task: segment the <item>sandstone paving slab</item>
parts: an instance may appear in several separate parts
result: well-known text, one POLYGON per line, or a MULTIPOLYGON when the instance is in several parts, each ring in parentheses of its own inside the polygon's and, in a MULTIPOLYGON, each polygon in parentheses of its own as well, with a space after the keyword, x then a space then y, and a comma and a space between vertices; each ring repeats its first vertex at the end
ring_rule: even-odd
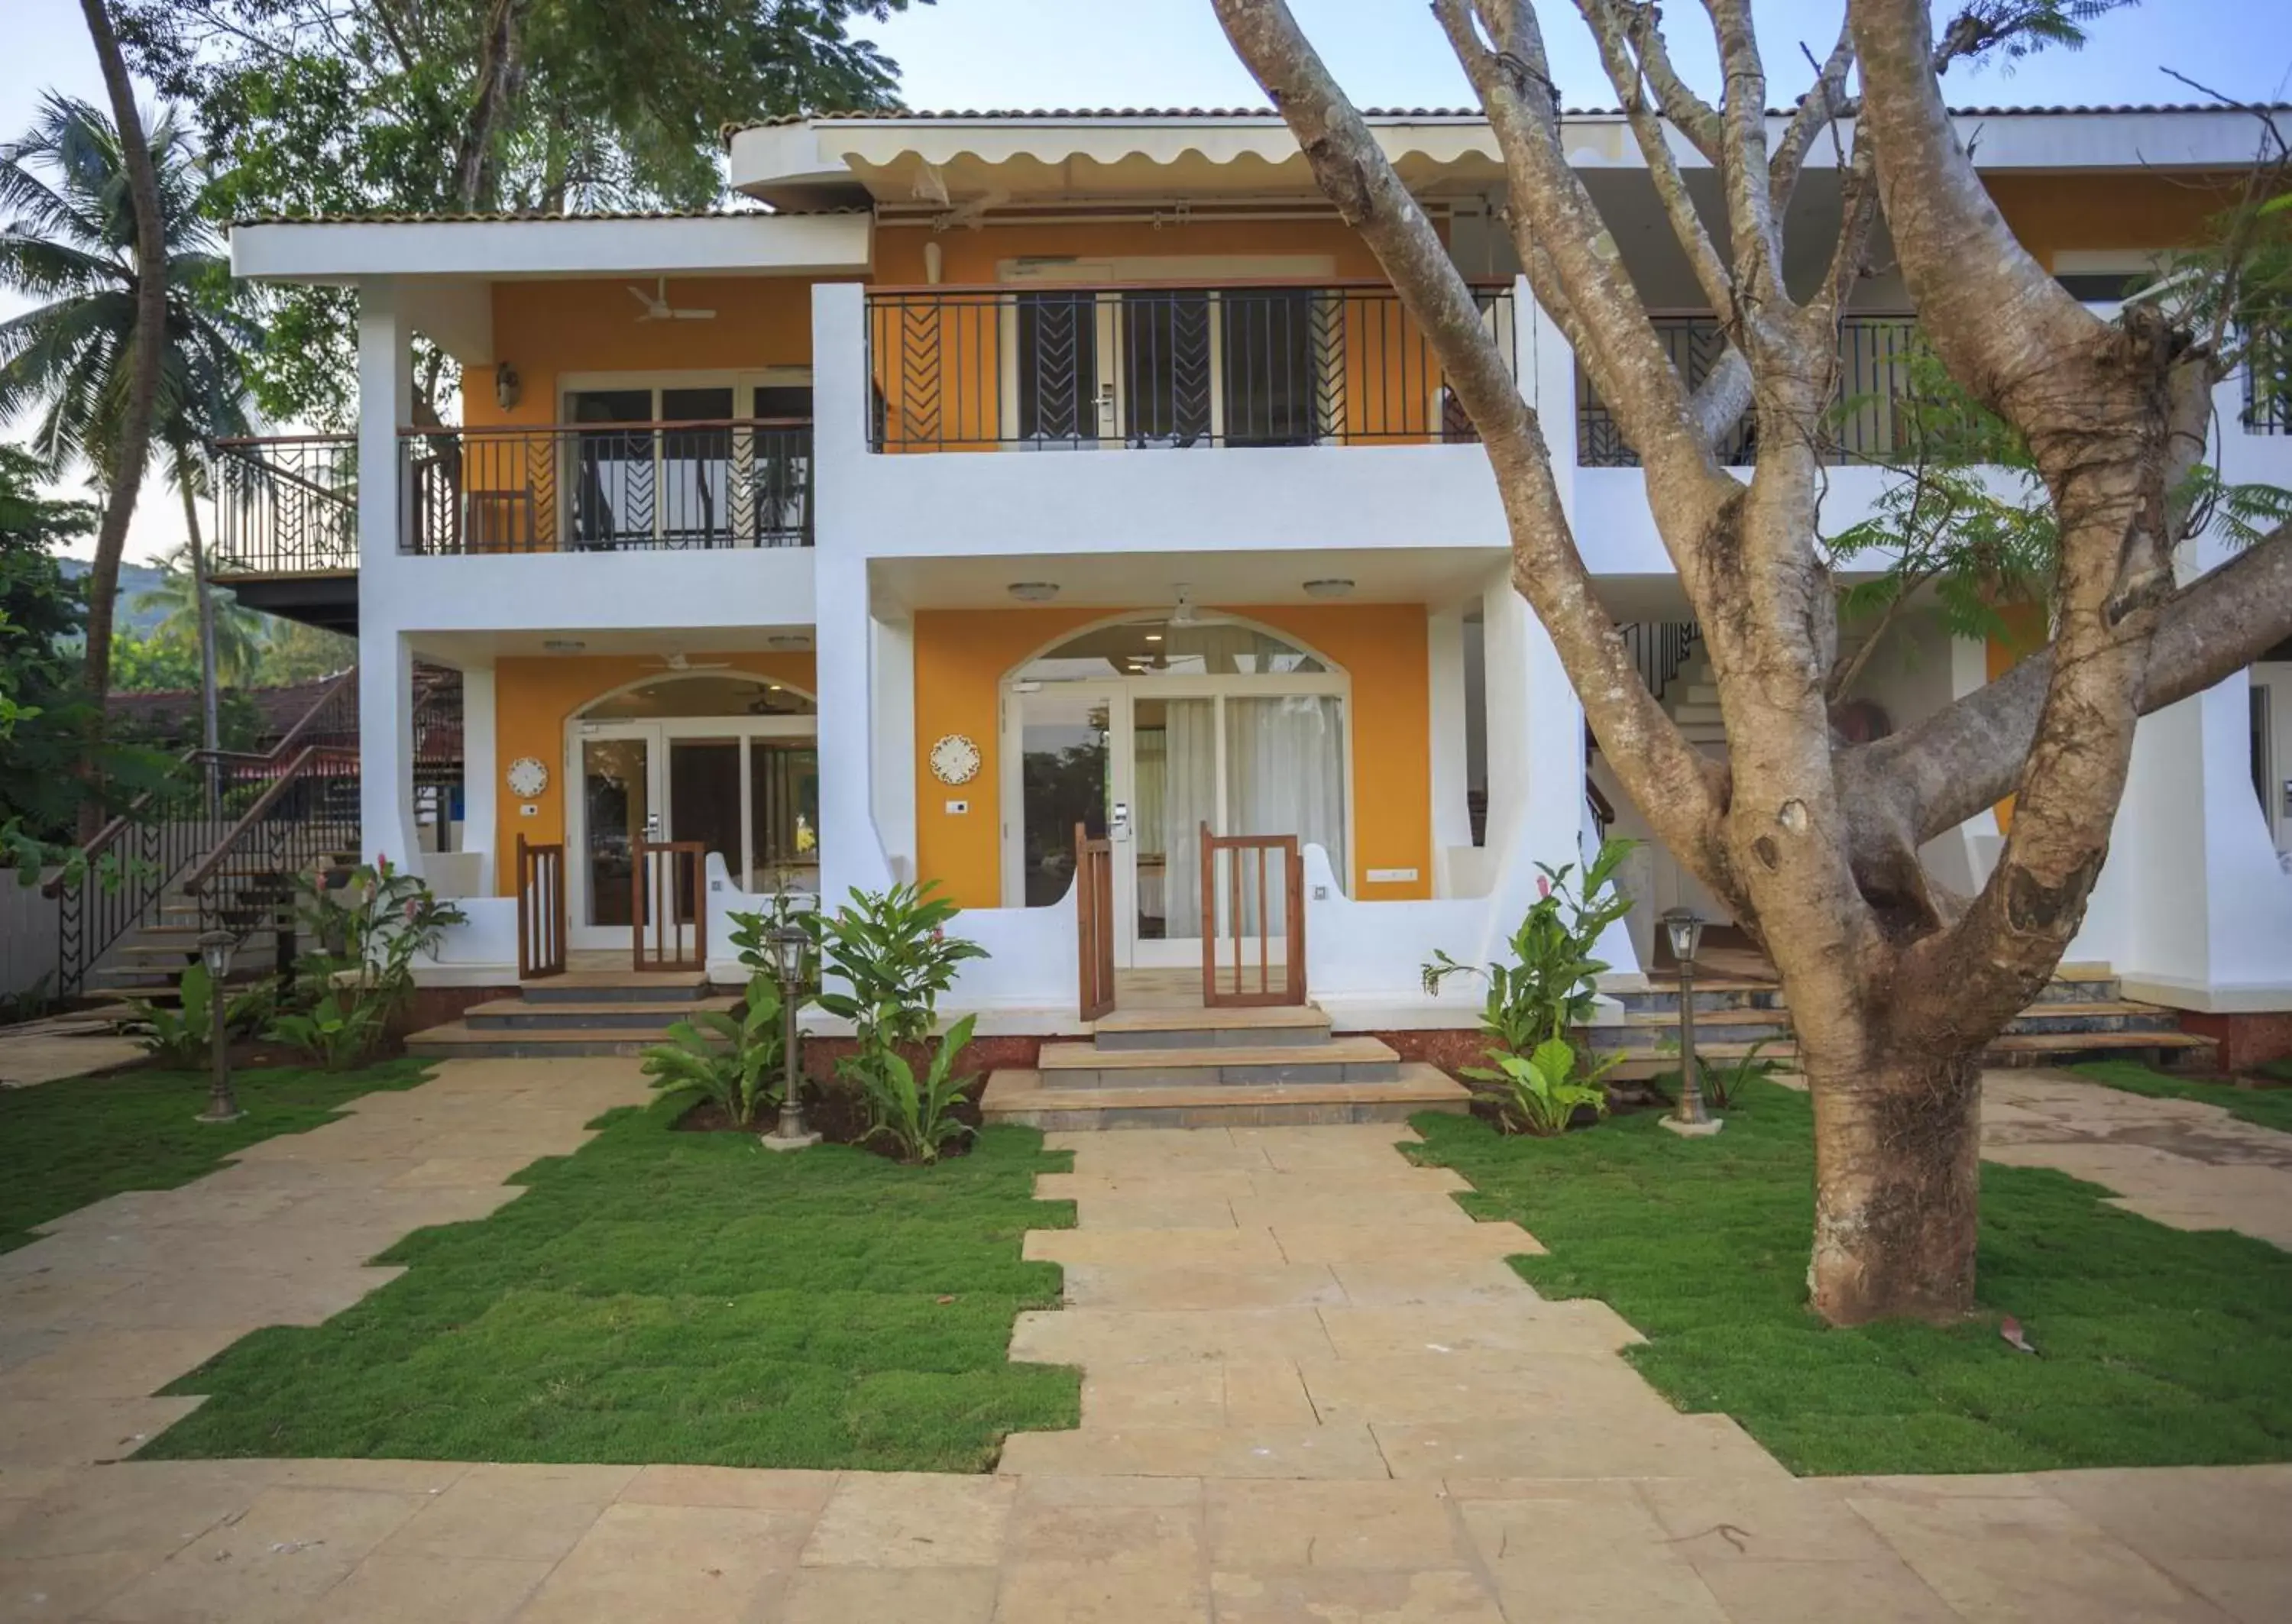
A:
POLYGON ((1002 1571, 994 1616, 997 1624, 1207 1624, 1211 1617, 1207 1578, 1195 1567, 1112 1568, 1098 1563, 1061 1562, 1007 1564, 1002 1571))
POLYGON ((174 1397, 0 1400, 0 1464, 48 1465, 89 1465, 122 1459, 198 1407, 200 1398, 174 1397))
MULTIPOLYGON (((1384 1624, 1503 1624, 1505 1616, 1489 1586, 1478 1573, 1466 1570, 1396 1572, 1318 1568, 1301 1572, 1215 1572, 1210 1580, 1218 1624, 1323 1624, 1324 1620, 1384 1624)), ((1562 1615, 1537 1611, 1513 1615, 1521 1619, 1540 1619, 1562 1615)))
POLYGON ((1581 1484, 1546 1484, 1536 1494, 1482 1499, 1460 1491, 1457 1495, 1460 1523, 1496 1583, 1509 1612, 1521 1617, 1691 1620, 1722 1624, 1725 1616, 1716 1599, 1628 1483, 1609 1481, 1581 1484))
POLYGON ((26 1400, 143 1398, 258 1327, 255 1323, 226 1323, 199 1328, 85 1331, 64 1336, 59 1345, 44 1355, 0 1373, 0 1403, 26 1400))
POLYGON ((1173 1200, 1207 1198, 1215 1200, 1254 1194, 1253 1170, 1246 1168, 1215 1168, 1172 1170, 1143 1162, 1132 1170, 1095 1170, 1087 1174, 1077 1172, 1037 1174, 1034 1192, 1039 1199, 1087 1202, 1107 1197, 1143 1196, 1173 1200))
POLYGON ((52 1329, 81 1321, 94 1306, 122 1292, 148 1286, 152 1277, 125 1270, 101 1275, 37 1268, 20 1274, 0 1274, 0 1323, 17 1332, 52 1329))
POLYGON ((2292 1559, 2213 1559, 2175 1558, 2163 1564, 2174 1578, 2241 1624, 2280 1624, 2292 1615, 2292 1559))
POLYGON ((1259 1134, 1269 1130, 1231 1130, 1221 1128, 1190 1129, 1150 1129, 1128 1130, 1118 1134, 1057 1132, 1045 1135, 1046 1148, 1055 1151, 1087 1151, 1094 1170, 1166 1165, 1170 1168, 1262 1167, 1272 1165, 1257 1144, 1239 1139, 1236 1133, 1259 1134))
POLYGON ((1852 1499, 1850 1503, 1949 1606, 1967 1619, 2050 1620, 2200 1621, 2217 1624, 2225 1615, 2210 1602, 2113 1538, 2087 1518, 2047 1494, 1984 1497, 1965 1492, 1921 1497, 1914 1493, 1852 1499))
POLYGON ((1418 1165, 1404 1161, 1385 1146, 1380 1159, 1338 1166, 1311 1164, 1252 1171, 1247 1175, 1252 1194, 1279 1196, 1315 1192, 1352 1193, 1373 1203, 1394 1194, 1451 1194, 1471 1190, 1469 1183, 1452 1168, 1418 1165))
POLYGON ((1166 1427, 1013 1434, 1006 1440, 998 1472, 1021 1475, 1247 1478, 1384 1478, 1390 1475, 1376 1440, 1366 1426, 1315 1426, 1308 1427, 1166 1427))
POLYGON ((959 1477, 924 1474, 846 1473, 829 1497, 801 1555, 804 1566, 945 1567, 993 1564, 998 1561, 1017 1487, 1008 1476, 959 1477))
POLYGON ((225 1519, 241 1515, 278 1477, 278 1463, 268 1461, 144 1462, 101 1468, 49 1468, 28 1474, 11 1471, 0 1475, 0 1485, 21 1475, 37 1488, 0 1532, 0 1558, 17 1560, 79 1556, 105 1552, 137 1554, 148 1565, 193 1542, 225 1519))
POLYGON ((1376 1423, 1372 1429, 1394 1476, 1404 1478, 1598 1478, 1657 1476, 1735 1477, 1771 1474, 1777 1482, 1788 1482, 1788 1474, 1726 1417, 1612 1411, 1595 1415, 1560 1411, 1529 1419, 1443 1423, 1376 1423))
POLYGON ((1235 1196, 1229 1202, 1232 1221, 1242 1226, 1279 1228, 1287 1224, 1383 1222, 1462 1228, 1474 1221, 1445 1191, 1394 1189, 1356 1193, 1343 1188, 1341 1181, 1315 1181, 1311 1187, 1287 1194, 1235 1196))
POLYGON ((545 1480, 524 1481, 475 1471, 433 1497, 383 1544, 382 1550, 397 1556, 481 1557, 538 1561, 553 1564, 568 1555, 596 1523, 612 1499, 610 1492, 580 1496, 545 1480))
POLYGON ((73 1555, 28 1558, 0 1557, 0 1617, 12 1620, 64 1620, 93 1617, 102 1603, 138 1581, 148 1572, 151 1558, 135 1552, 103 1551, 73 1555))
POLYGON ((1235 1215, 1229 1198, 1209 1195, 1167 1197, 1152 1194, 1101 1196, 1077 1205, 1077 1227, 1085 1230, 1151 1231, 1160 1229, 1190 1230, 1235 1226, 1235 1215))
POLYGON ((399 1265, 319 1268, 300 1266, 272 1270, 234 1269, 163 1278, 141 1290, 109 1295, 65 1323, 98 1330, 185 1330, 256 1324, 316 1325, 347 1308, 405 1272, 399 1265))
POLYGON ((1116 1571, 1150 1568, 1198 1569, 1206 1552, 1204 1486, 1198 1478, 1118 1478, 1059 1480, 1032 1479, 1015 1503, 1008 1525, 1003 1557, 1005 1565, 1047 1564, 1096 1564, 1116 1571), (1054 1482, 1064 1493, 1044 1493, 1041 1486, 1054 1482))
POLYGON ((1211 1562, 1216 1569, 1233 1572, 1323 1567, 1387 1570, 1449 1570, 1467 1566, 1473 1559, 1447 1493, 1436 1481, 1215 1481, 1206 1485, 1211 1562))
POLYGON ((712 1506, 818 1514, 841 1478, 836 1472, 801 1470, 758 1470, 695 1465, 654 1465, 639 1469, 618 1495, 621 1503, 680 1506, 712 1506))
POLYGON ((1082 1394, 1082 1425, 1091 1430, 1166 1427, 1311 1426, 1322 1421, 1294 1364, 1279 1361, 1193 1360, 1099 1366, 1085 1372, 1082 1394))
POLYGON ((1418 1353, 1356 1357, 1306 1357, 1298 1362, 1297 1375, 1320 1419, 1421 1424, 1529 1419, 1560 1411, 1667 1419, 1678 1413, 1634 1371, 1607 1353, 1418 1353))
POLYGON ((1856 1624, 1962 1624, 1964 1616, 1951 1608, 1905 1563, 1893 1556, 1853 1561, 1797 1562, 1754 1560, 1708 1561, 1699 1555, 1691 1561, 1698 1578, 1733 1624, 1834 1624, 1849 1618, 1856 1624))
POLYGON ((554 1564, 549 1560, 391 1554, 387 1548, 363 1561, 325 1596, 314 1616, 332 1624, 500 1624, 514 1616, 551 1572, 554 1564))
POLYGON ((1516 1302, 1430 1304, 1404 1306, 1351 1306, 1317 1310, 1334 1352, 1344 1358, 1424 1353, 1610 1353, 1645 1339, 1613 1310, 1593 1299, 1550 1301, 1530 1297, 1516 1302))
POLYGON ((1029 1230, 1026 1234, 1021 1255, 1031 1260, 1046 1260, 1069 1265, 1123 1265, 1170 1267, 1218 1264, 1275 1266, 1286 1261, 1325 1261, 1315 1258, 1287 1259, 1271 1229, 1241 1229, 1230 1226, 1194 1230, 1166 1228, 1136 1231, 1112 1229, 1029 1230))
POLYGON ((1363 1223, 1281 1223, 1269 1230, 1282 1257, 1292 1263, 1414 1262, 1437 1256, 1456 1259, 1543 1254, 1545 1249, 1517 1224, 1506 1221, 1475 1223, 1466 1228, 1444 1222, 1436 1226, 1363 1223))
POLYGON ((2153 1561, 2177 1558, 2224 1560, 2292 1558, 2292 1464, 2231 1467, 2175 1467, 2073 1471, 2037 1475, 2034 1480, 2043 1492, 2153 1561))
POLYGON ((805 1567, 788 1577, 772 1617, 776 1624, 989 1624, 993 1617, 1002 1575, 998 1566, 980 1565, 903 1568, 805 1567))
POLYGON ((1104 1308, 1075 1308, 1021 1313, 1016 1322, 1009 1355, 1016 1362, 1095 1366, 1196 1359, 1240 1362, 1289 1361, 1306 1354, 1328 1354, 1333 1350, 1321 1314, 1337 1310, 1286 1306, 1281 1308, 1190 1311, 1134 1311, 1104 1308))
POLYGON ((243 1514, 219 1525, 150 1569, 142 1578, 101 1604, 93 1616, 119 1624, 262 1624, 300 1618, 424 1503, 420 1497, 365 1491, 272 1487, 259 1493, 243 1514))
POLYGON ((1330 1266, 1349 1303, 1364 1306, 1468 1304, 1531 1304, 1540 1301, 1519 1274, 1495 1257, 1449 1257, 1435 1253, 1416 1258, 1394 1258, 1344 1260, 1330 1266))
POLYGON ((1855 1562, 1883 1566, 1897 1560, 1893 1551, 1832 1483, 1820 1480, 1778 1483, 1769 1475, 1749 1479, 1644 1478, 1633 1485, 1670 1541, 1702 1570, 1738 1563, 1776 1564, 1855 1562))
POLYGON ((1071 1264, 1065 1266, 1064 1300, 1070 1305, 1140 1310, 1271 1309, 1346 1302, 1350 1296, 1328 1266, 1318 1264, 1210 1264, 1172 1267, 1105 1264, 1071 1264))

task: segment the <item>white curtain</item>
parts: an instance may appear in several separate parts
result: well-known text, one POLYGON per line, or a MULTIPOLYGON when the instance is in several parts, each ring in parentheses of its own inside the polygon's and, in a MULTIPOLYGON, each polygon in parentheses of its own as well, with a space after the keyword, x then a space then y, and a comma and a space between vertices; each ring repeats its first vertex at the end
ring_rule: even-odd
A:
MULTIPOLYGON (((1323 845, 1342 884, 1346 875, 1343 700, 1334 695, 1287 695, 1278 697, 1230 697, 1226 702, 1226 745, 1228 791, 1231 813, 1229 833, 1297 836, 1300 843, 1323 845)), ((1247 933, 1257 931, 1254 883, 1245 883, 1247 933)))
POLYGON ((1165 756, 1158 834, 1165 862, 1162 896, 1165 938, 1197 938, 1201 935, 1199 827, 1203 822, 1216 822, 1215 700, 1172 698, 1166 705, 1165 756))

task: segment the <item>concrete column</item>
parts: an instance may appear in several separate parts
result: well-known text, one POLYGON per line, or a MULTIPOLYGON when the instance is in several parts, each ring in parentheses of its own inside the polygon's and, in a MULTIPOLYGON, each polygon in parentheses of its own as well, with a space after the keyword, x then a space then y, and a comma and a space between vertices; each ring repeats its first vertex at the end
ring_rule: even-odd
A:
POLYGON ((1465 607, 1457 606, 1428 614, 1431 771, 1430 783, 1434 896, 1444 897, 1456 895, 1449 858, 1449 849, 1471 845, 1467 792, 1465 607))
POLYGON ((915 873, 916 822, 913 628, 911 619, 870 617, 873 648, 873 808, 876 830, 896 873, 910 879, 915 873))
POLYGON ((494 895, 503 876, 497 851, 498 792, 502 769, 497 760, 495 667, 470 664, 463 667, 463 766, 464 850, 480 857, 477 884, 480 894, 494 895))
POLYGON ((815 627, 821 811, 821 888, 824 905, 835 906, 853 889, 880 890, 891 885, 893 872, 876 822, 876 642, 867 567, 866 538, 851 518, 854 498, 869 476, 864 289, 855 283, 817 285, 813 297, 815 570, 815 627))
POLYGON ((361 285, 357 324, 359 400, 359 679, 362 847, 368 859, 383 853, 416 873, 422 868, 413 806, 412 659, 410 647, 390 612, 391 577, 405 563, 399 552, 405 499, 397 430, 411 421, 412 378, 409 329, 403 319, 398 289, 385 281, 361 285))

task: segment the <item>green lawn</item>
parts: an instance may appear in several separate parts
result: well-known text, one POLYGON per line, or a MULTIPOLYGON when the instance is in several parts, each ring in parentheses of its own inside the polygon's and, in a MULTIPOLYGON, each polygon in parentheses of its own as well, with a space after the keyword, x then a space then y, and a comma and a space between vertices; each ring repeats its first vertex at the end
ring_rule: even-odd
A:
POLYGON ((1683 1410, 1728 1412, 1798 1474, 1964 1473, 2127 1465, 2292 1460, 2292 1255, 2239 1234, 2185 1234, 2102 1204, 2096 1187, 2046 1170, 1982 1166, 1981 1319, 1950 1330, 1899 1324, 1846 1331, 1827 1329, 1804 1306, 1812 1214, 1810 1106, 1804 1096, 1772 1084, 1754 1084, 1717 1138, 1691 1142, 1662 1131, 1652 1113, 1618 1119, 1556 1141, 1500 1138, 1477 1119, 1424 1116, 1419 1160, 1456 1168, 1479 1192, 1461 1198, 1478 1217, 1517 1219, 1551 1250, 1513 1264, 1545 1296, 1602 1298, 1650 1339, 1626 1356, 1683 1410), (2042 1356, 2017 1353, 1997 1336, 1995 1315, 2014 1314, 2042 1356))
POLYGON ((2243 1089, 2230 1084, 2193 1081, 2167 1074, 2134 1061, 2110 1060, 2079 1065, 2070 1068, 2077 1075, 2113 1088, 2149 1097, 2193 1100, 2217 1105, 2243 1122, 2292 1133, 2292 1089, 2243 1089))
POLYGON ((1070 1368, 1010 1364, 1005 1355, 1016 1313, 1057 1304, 1061 1271, 1020 1258, 1023 1231, 1072 1224, 1072 1204, 1033 1200, 1034 1176, 1066 1166, 1030 1130, 987 1129, 972 1154, 923 1170, 832 1145, 787 1156, 763 1151, 748 1135, 673 1132, 671 1107, 610 1112, 600 1135, 570 1157, 539 1162, 520 1177, 529 1192, 485 1220, 416 1232, 382 1256, 409 1272, 323 1326, 259 1331, 174 1386, 212 1398, 142 1451, 143 1457, 326 1456, 978 1471, 991 1467, 1005 1433, 1077 1425, 1079 1379, 1070 1368))
POLYGON ((342 1103, 375 1089, 412 1088, 426 1075, 420 1063, 400 1060, 340 1073, 292 1067, 249 1070, 234 1077, 235 1091, 246 1114, 236 1122, 209 1125, 194 1120, 207 1104, 209 1081, 206 1073, 138 1070, 0 1091, 0 1252, 35 1241, 30 1228, 117 1192, 174 1188, 212 1171, 224 1158, 256 1141, 315 1128, 335 1118, 342 1103))

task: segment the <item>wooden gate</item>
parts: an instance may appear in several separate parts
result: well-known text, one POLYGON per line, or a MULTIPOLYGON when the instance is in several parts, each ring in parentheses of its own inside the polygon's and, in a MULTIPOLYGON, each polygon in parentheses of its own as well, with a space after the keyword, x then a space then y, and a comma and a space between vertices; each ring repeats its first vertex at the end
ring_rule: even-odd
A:
POLYGON ((566 968, 566 877, 563 844, 530 844, 521 833, 517 840, 518 968, 521 981, 564 974, 566 968))
POLYGON ((1302 854, 1296 836, 1216 836, 1206 823, 1201 825, 1203 995, 1206 1008, 1302 1004, 1306 1001, 1305 924, 1302 854))
POLYGON ((698 840, 658 842, 639 840, 634 845, 632 912, 634 970, 641 972, 705 969, 706 960, 706 843, 698 840))
POLYGON ((1090 839, 1084 824, 1076 824, 1077 885, 1079 959, 1079 1018, 1094 1022, 1115 1008, 1115 926, 1112 884, 1113 866, 1111 841, 1107 838, 1090 839))

